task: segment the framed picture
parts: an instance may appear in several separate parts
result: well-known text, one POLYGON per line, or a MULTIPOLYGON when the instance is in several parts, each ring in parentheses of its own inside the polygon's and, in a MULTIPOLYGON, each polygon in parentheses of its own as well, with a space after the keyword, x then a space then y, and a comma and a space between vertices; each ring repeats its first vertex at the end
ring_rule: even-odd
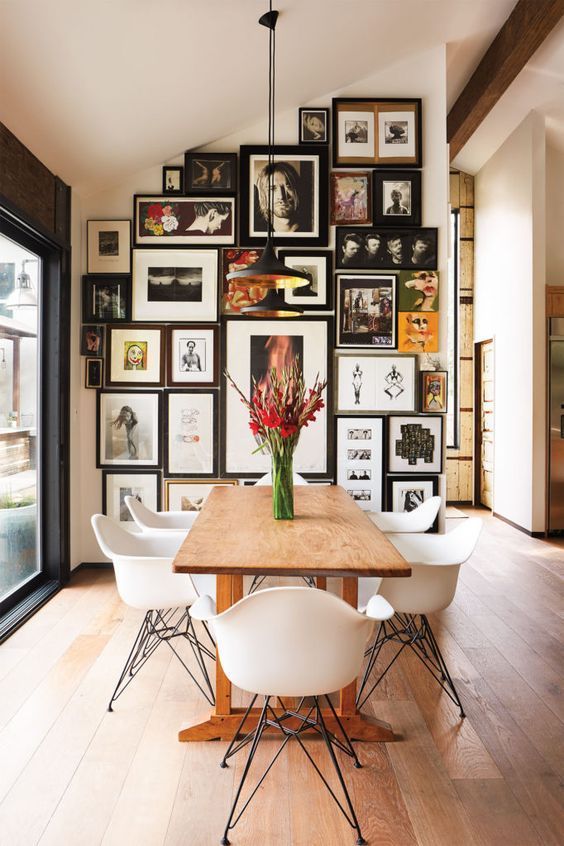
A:
POLYGON ((333 166, 382 167, 422 167, 421 99, 336 98, 332 100, 333 114, 333 166))
POLYGON ((101 275, 86 275, 82 277, 82 318, 84 323, 99 322, 110 323, 127 322, 130 318, 131 286, 131 276, 101 275))
POLYGON ((423 471, 429 473, 442 473, 443 416, 439 415, 428 416, 390 416, 388 420, 388 473, 415 473, 423 471))
POLYGON ((159 467, 161 463, 161 392, 110 391, 104 390, 97 393, 97 467, 113 467, 150 466, 159 467))
POLYGON ((104 327, 90 324, 81 326, 81 355, 92 357, 101 357, 103 354, 103 345, 104 327))
POLYGON ((279 257, 287 266, 307 273, 310 280, 307 285, 292 289, 284 289, 284 295, 286 302, 299 306, 305 311, 322 311, 333 310, 333 290, 332 251, 279 250, 279 257))
POLYGON ((336 400, 335 404, 337 413, 382 412, 397 412, 416 411, 416 374, 417 356, 385 355, 353 355, 348 353, 338 355, 336 359, 337 368, 336 383, 336 400))
POLYGON ((131 270, 130 250, 131 246, 131 220, 87 220, 87 274, 129 274, 131 270))
POLYGON ((393 349, 397 346, 396 333, 397 314, 396 309, 396 287, 397 279, 394 274, 368 275, 337 275, 337 346, 360 347, 369 347, 373 349, 393 349))
POLYGON ((156 387, 164 385, 165 363, 165 328, 137 323, 120 326, 109 326, 107 334, 107 359, 108 363, 107 382, 108 387, 156 387))
POLYGON ((337 268, 382 268, 403 270, 435 269, 437 264, 437 228, 401 229, 360 229, 353 227, 336 227, 336 260, 337 268))
POLYGON ((299 144, 317 143, 324 144, 329 144, 329 108, 308 108, 302 107, 298 109, 299 121, 299 144))
POLYGON ((185 155, 185 191, 187 195, 196 194, 208 194, 235 193, 237 189, 237 153, 208 153, 188 151, 185 155))
POLYGON ((167 322, 217 321, 217 293, 218 251, 213 249, 183 250, 157 250, 135 249, 133 253, 133 303, 132 310, 133 320, 167 322))
POLYGON ((368 171, 333 171, 330 175, 331 213, 330 221, 332 225, 372 224, 372 174, 368 171))
POLYGON ((373 172, 374 192, 374 214, 373 221, 374 225, 381 225, 392 226, 397 224, 415 226, 421 226, 421 171, 381 171, 377 170, 373 172))
MULTIPOLYGON (((316 146, 304 145, 276 147, 273 166, 273 232, 277 245, 322 247, 328 245, 328 199, 327 194, 328 148, 322 145, 316 146)), ((241 184, 240 188, 241 204, 240 241, 251 246, 263 246, 267 233, 269 181, 268 147, 241 146, 241 184)))
POLYGON ((341 485, 361 509, 369 511, 383 511, 385 421, 384 417, 350 417, 342 418, 336 417, 337 432, 336 436, 337 450, 337 484, 341 485))
MULTIPOLYGON (((304 317, 299 320, 263 319, 259 321, 225 318, 225 337, 222 372, 226 369, 245 395, 249 397, 253 378, 260 384, 265 384, 271 367, 288 365, 295 355, 299 355, 307 388, 312 387, 316 377, 327 378, 329 383, 326 392, 326 405, 331 401, 331 344, 333 321, 330 317, 304 317)), ((236 391, 223 380, 221 476, 256 477, 271 470, 270 456, 265 452, 255 452, 257 444, 248 426, 248 413, 236 391)), ((294 470, 314 478, 324 476, 331 472, 330 462, 333 426, 329 426, 327 408, 323 407, 315 422, 302 429, 294 458, 294 470)))
POLYGON ((134 195, 134 244, 140 246, 162 246, 228 244, 235 243, 236 224, 235 219, 235 197, 218 196, 178 197, 134 195))
POLYGON ((127 528, 136 526, 125 502, 125 497, 130 496, 134 497, 152 511, 159 511, 161 507, 161 472, 130 471, 126 473, 117 473, 105 470, 102 474, 102 512, 127 528))
POLYGON ((165 475, 170 476, 190 475, 198 478, 217 475, 217 447, 218 443, 217 420, 217 392, 191 391, 165 391, 165 429, 166 435, 165 458, 165 475))
POLYGON ((219 378, 219 327, 206 325, 190 324, 191 325, 173 326, 167 326, 167 384, 171 386, 182 385, 192 385, 196 387, 210 387, 218 384, 219 378))
POLYGON ((435 312, 439 310, 439 271, 422 271, 401 271, 399 275, 398 298, 398 305, 399 311, 410 312, 435 312))
POLYGON ((421 410, 424 412, 439 412, 446 413, 448 401, 448 371, 423 371, 421 374, 421 410))
POLYGON ((103 388, 103 358, 85 358, 85 388, 103 388))
MULTIPOLYGON (((386 482, 387 510, 395 512, 408 513, 414 510, 426 500, 438 494, 438 476, 413 476, 396 476, 388 475, 386 482)), ((427 532, 433 533, 438 531, 438 517, 427 532)))
POLYGON ((183 194, 184 178, 184 170, 182 166, 163 166, 162 187, 163 194, 183 194))
POLYGON ((226 275, 232 272, 245 269, 255 263, 262 256, 263 248, 223 248, 222 255, 221 313, 235 315, 240 313, 243 307, 256 304, 263 298, 265 293, 264 289, 258 286, 254 287, 249 287, 241 284, 235 280, 227 280, 226 275))
POLYGON ((422 353, 439 352, 439 312, 400 312, 398 318, 398 351, 403 352, 422 353))
POLYGON ((239 484, 237 480, 216 479, 203 481, 199 479, 178 479, 170 480, 166 479, 165 484, 165 511, 201 511, 206 498, 216 486, 230 486, 239 484))

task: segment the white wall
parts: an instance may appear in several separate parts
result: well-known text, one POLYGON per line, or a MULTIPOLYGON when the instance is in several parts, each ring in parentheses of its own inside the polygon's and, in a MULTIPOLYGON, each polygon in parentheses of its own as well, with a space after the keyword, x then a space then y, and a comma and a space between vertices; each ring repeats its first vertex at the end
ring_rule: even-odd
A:
POLYGON ((545 137, 544 118, 532 112, 511 135, 478 173, 475 182, 475 280, 474 325, 475 342, 494 338, 495 354, 494 511, 530 531, 543 531, 545 522, 545 344, 545 137))
POLYGON ((561 141, 560 146, 555 146, 547 137, 546 156, 546 280, 548 285, 564 285, 564 142, 564 137, 561 141))
MULTIPOLYGON (((439 226, 439 270, 446 285, 448 204, 448 158, 446 142, 446 72, 445 49, 441 47, 425 51, 378 74, 304 105, 331 106, 332 96, 419 97, 423 98, 423 140, 422 221, 425 226, 439 226)), ((72 549, 72 567, 83 561, 100 561, 101 556, 90 528, 89 516, 101 509, 101 471, 95 469, 96 407, 94 391, 85 389, 73 378, 71 396, 72 415, 76 425, 71 448, 73 520, 73 534, 78 538, 72 549)), ((82 273, 86 266, 86 220, 91 219, 131 218, 133 193, 160 193, 162 185, 162 166, 160 162, 113 189, 82 199, 81 241, 82 245, 82 273)), ((229 137, 217 140, 204 149, 227 152, 237 151, 240 144, 265 144, 267 131, 266 121, 239 130, 229 137)), ((276 142, 280 144, 297 144, 297 109, 277 115, 276 142)), ((73 282, 73 358, 79 354, 76 345, 79 334, 80 312, 76 301, 80 294, 80 280, 76 270, 73 282)), ((440 349, 446 351, 446 298, 443 292, 445 306, 441 312, 440 349)), ((79 241, 75 238, 73 243, 76 253, 79 241)), ((446 353, 442 353, 442 363, 446 366, 446 353)), ((167 163, 184 163, 179 159, 167 163)))

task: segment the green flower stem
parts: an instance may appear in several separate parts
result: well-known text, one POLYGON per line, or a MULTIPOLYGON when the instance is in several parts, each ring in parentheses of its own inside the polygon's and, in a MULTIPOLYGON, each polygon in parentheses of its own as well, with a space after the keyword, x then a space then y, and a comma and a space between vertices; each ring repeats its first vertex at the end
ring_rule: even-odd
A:
POLYGON ((273 515, 275 519, 282 519, 289 520, 293 519, 294 515, 293 482, 293 449, 272 453, 272 475, 273 497, 273 515))

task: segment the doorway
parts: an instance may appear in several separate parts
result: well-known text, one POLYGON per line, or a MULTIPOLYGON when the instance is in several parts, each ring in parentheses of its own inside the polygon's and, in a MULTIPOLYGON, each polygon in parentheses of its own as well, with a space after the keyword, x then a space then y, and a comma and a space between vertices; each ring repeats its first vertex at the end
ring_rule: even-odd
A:
POLYGON ((493 495, 494 473, 494 341, 492 339, 475 344, 476 400, 475 407, 476 411, 475 430, 476 435, 475 450, 475 504, 483 506, 493 511, 494 505, 493 495))

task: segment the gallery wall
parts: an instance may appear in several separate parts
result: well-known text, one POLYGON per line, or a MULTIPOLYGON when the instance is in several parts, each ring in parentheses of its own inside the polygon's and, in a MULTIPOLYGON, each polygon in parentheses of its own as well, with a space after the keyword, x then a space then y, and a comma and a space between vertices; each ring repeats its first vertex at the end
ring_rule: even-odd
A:
MULTIPOLYGON (((161 194, 162 164, 183 164, 183 155, 167 162, 159 162, 152 168, 117 186, 112 190, 81 198, 80 219, 80 238, 76 231, 79 224, 75 219, 74 242, 75 256, 80 250, 81 268, 73 273, 72 331, 73 359, 71 366, 72 389, 71 398, 73 433, 71 461, 72 473, 71 491, 72 525, 72 561, 74 567, 83 561, 97 561, 103 559, 90 529, 90 516, 102 509, 102 473, 96 467, 96 391, 84 389, 84 362, 80 355, 81 293, 81 273, 86 272, 86 221, 90 219, 114 219, 131 217, 133 194, 142 192, 161 194)), ((448 161, 446 139, 445 52, 443 47, 423 52, 372 77, 358 81, 345 89, 328 93, 311 104, 297 104, 330 107, 332 97, 421 97, 423 104, 422 226, 439 228, 438 268, 443 286, 446 282, 448 205, 448 161)), ((221 152, 238 151, 240 144, 264 144, 266 139, 266 121, 253 126, 239 129, 231 136, 217 140, 202 149, 221 152)), ((277 115, 276 144, 297 144, 297 109, 277 115)), ((446 308, 440 311, 439 338, 439 352, 433 355, 446 367, 446 308)), ((334 228, 331 226, 329 248, 334 248, 334 228)), ((440 491, 444 492, 444 477, 440 477, 440 491)), ((284 73, 281 65, 277 73, 284 73)))

